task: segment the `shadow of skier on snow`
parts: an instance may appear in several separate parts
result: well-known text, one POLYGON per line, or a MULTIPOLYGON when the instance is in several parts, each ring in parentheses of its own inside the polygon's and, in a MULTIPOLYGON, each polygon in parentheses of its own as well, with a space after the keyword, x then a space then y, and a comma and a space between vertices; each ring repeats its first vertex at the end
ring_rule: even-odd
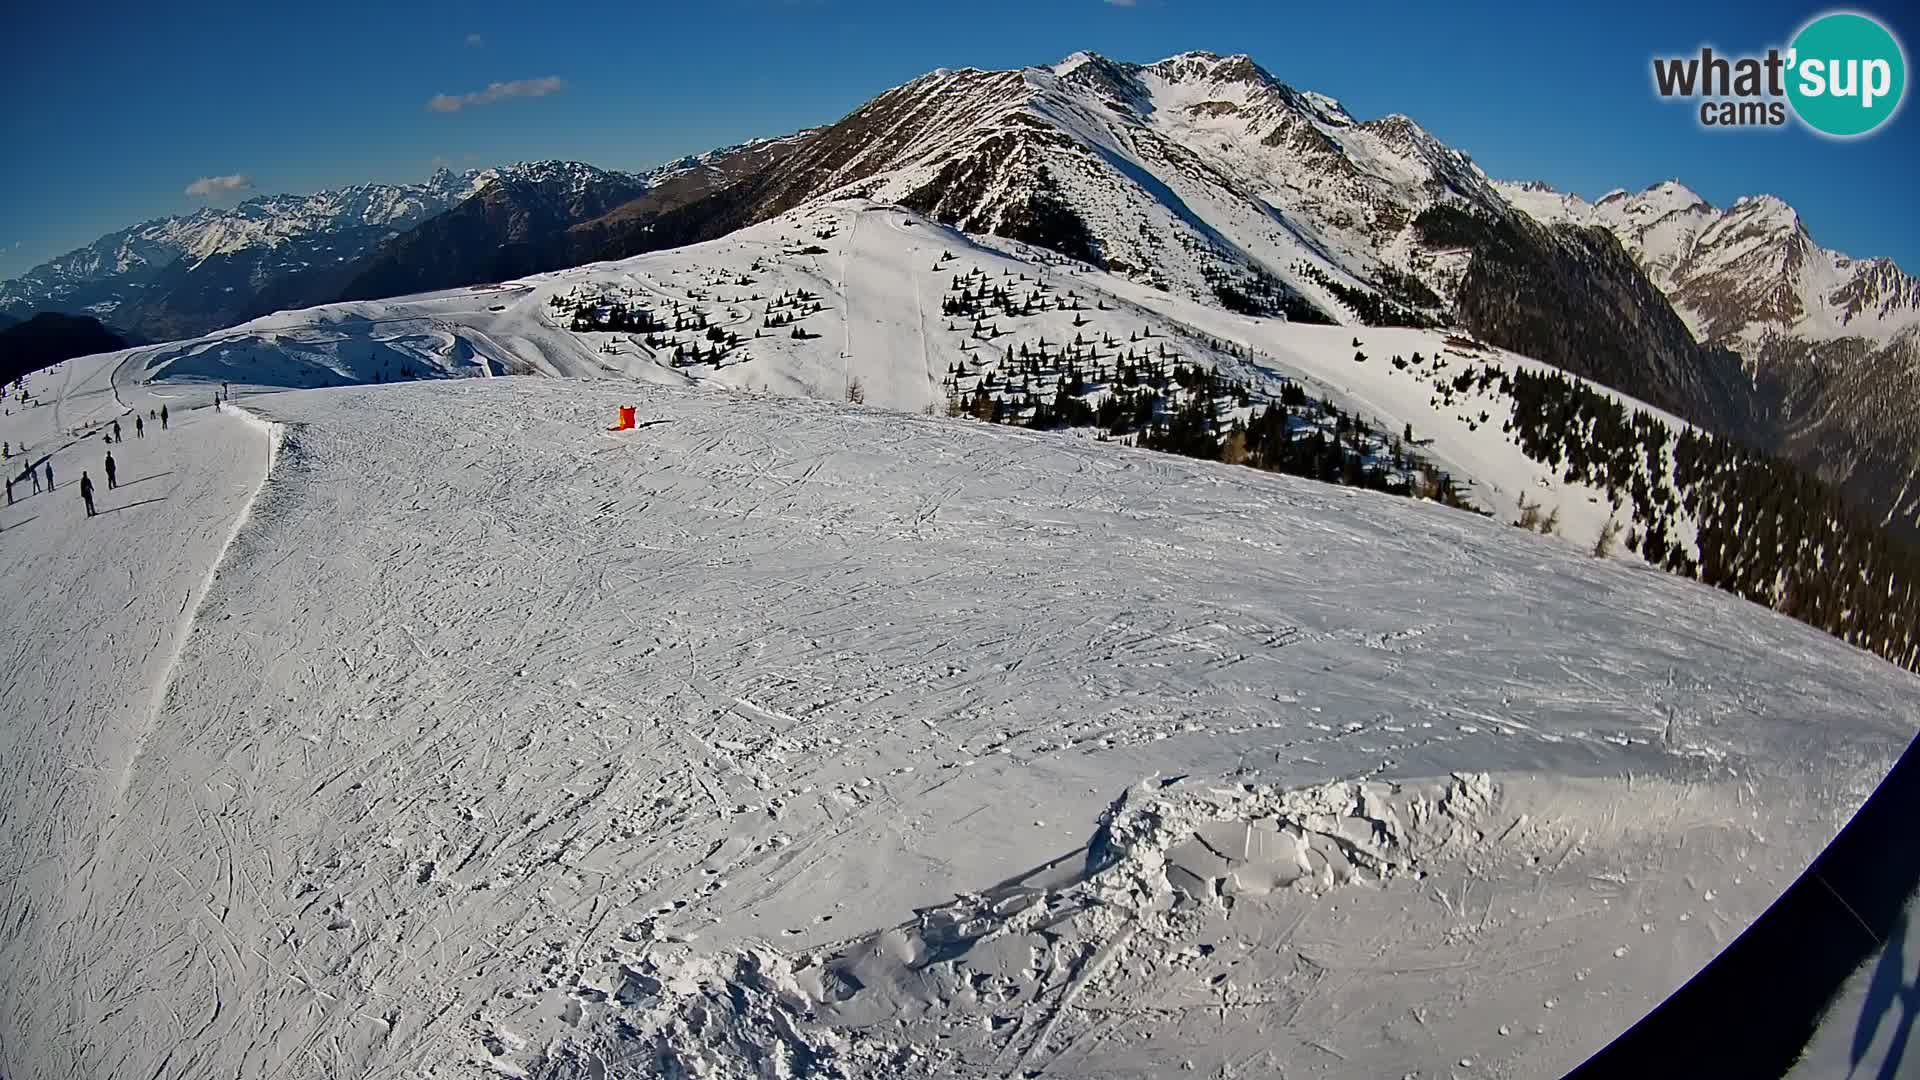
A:
POLYGON ((168 470, 145 476, 138 479, 121 482, 116 485, 116 489, 123 489, 142 482, 172 474, 172 470, 168 470))
POLYGON ((1911 976, 1907 973, 1904 949, 1911 912, 1902 912, 1887 940, 1887 945, 1875 969, 1855 1031, 1851 1049, 1848 1077, 1852 1078, 1871 1049, 1883 1021, 1897 1008, 1900 1013, 1890 1045, 1878 1071, 1877 1080, 1897 1080, 1906 1048, 1920 1014, 1920 964, 1911 976))
POLYGON ((124 504, 118 506, 103 508, 98 511, 96 516, 104 516, 108 514, 140 506, 167 500, 167 497, 163 496, 124 504))

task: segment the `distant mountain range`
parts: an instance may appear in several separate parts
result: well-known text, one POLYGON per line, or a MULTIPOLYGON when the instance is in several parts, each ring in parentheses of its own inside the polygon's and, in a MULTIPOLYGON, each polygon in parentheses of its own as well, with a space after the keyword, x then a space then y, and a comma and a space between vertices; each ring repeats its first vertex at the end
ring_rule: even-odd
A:
POLYGON ((205 332, 270 310, 475 284, 707 240, 811 202, 859 195, 906 206, 964 230, 1022 240, 1228 310, 1331 323, 1460 327, 1662 407, 1714 433, 1791 457, 1841 486, 1856 504, 1908 533, 1919 523, 1920 286, 1887 260, 1855 260, 1818 247, 1786 204, 1761 196, 1719 211, 1676 183, 1589 202, 1536 185, 1499 182, 1404 115, 1360 121, 1329 97, 1287 86, 1247 57, 1192 52, 1143 66, 1081 52, 1056 65, 1011 71, 939 70, 883 93, 834 124, 626 174, 558 161, 432 178, 425 184, 270 197, 121 231, 0 287, 0 310, 21 316, 47 307, 86 311, 144 338, 205 332))
POLYGON ((204 209, 189 215, 157 219, 114 232, 0 285, 0 311, 21 318, 46 309, 92 315, 134 336, 158 341, 200 332, 255 315, 255 294, 272 291, 278 282, 356 260, 382 241, 464 201, 483 180, 483 173, 456 174, 443 170, 418 185, 368 184, 303 196, 269 195, 248 200, 231 209, 204 209))
POLYGON ((233 208, 158 219, 110 234, 0 285, 0 313, 19 320, 42 310, 88 314, 138 340, 169 340, 201 334, 278 310, 316 305, 347 297, 378 296, 497 280, 590 260, 602 243, 601 232, 630 226, 658 211, 695 199, 776 155, 782 141, 762 141, 677 160, 641 174, 612 171, 577 162, 543 161, 461 173, 440 169, 420 185, 367 184, 307 195, 271 195, 250 199, 233 208))
POLYGON ((748 175, 781 156, 795 140, 762 140, 673 161, 640 175, 605 173, 576 164, 544 163, 497 176, 456 207, 392 239, 351 268, 351 276, 337 289, 309 289, 315 303, 335 299, 370 299, 507 279, 596 260, 610 235, 641 227, 663 212, 697 200, 748 175))

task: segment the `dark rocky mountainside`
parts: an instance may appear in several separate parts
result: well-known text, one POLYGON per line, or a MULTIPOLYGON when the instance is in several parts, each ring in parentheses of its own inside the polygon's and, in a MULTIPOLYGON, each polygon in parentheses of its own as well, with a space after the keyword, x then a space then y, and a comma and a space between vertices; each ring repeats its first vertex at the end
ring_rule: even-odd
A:
POLYGON ((0 326, 0 383, 4 383, 70 358, 123 349, 130 343, 108 330, 96 319, 86 316, 73 316, 50 312, 36 315, 29 319, 0 326))

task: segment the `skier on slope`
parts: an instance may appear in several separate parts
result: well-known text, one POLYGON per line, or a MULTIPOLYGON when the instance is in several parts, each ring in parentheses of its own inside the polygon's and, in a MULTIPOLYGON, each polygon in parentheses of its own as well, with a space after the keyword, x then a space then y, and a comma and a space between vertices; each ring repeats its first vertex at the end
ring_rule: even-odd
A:
POLYGON ((112 423, 114 441, 119 442, 121 439, 121 427, 117 417, 112 423))
POLYGON ((168 410, 164 403, 159 410, 159 418, 163 432, 168 429, 168 410))
POLYGON ((80 485, 80 491, 86 510, 86 516, 91 517, 96 516, 96 511, 93 499, 93 486, 89 475, 83 469, 83 475, 80 485))
POLYGON ((144 419, 137 414, 135 416, 136 437, 144 439, 144 419))
POLYGON ((7 505, 11 506, 15 503, 15 498, 13 488, 14 479, 10 474, 6 479, 5 484, 7 505))
POLYGON ((105 469, 109 490, 113 490, 117 487, 116 466, 114 459, 110 451, 106 453, 105 464, 105 469))
POLYGON ((45 463, 46 483, 47 491, 50 493, 54 491, 54 475, 50 458, 45 463))

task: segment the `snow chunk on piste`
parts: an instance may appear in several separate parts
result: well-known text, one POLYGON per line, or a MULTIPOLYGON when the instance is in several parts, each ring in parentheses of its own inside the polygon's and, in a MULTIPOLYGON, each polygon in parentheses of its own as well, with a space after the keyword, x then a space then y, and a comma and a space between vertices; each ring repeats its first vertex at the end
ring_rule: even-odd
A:
POLYGON ((1485 774, 1461 774, 1440 785, 1406 785, 1377 782, 1342 782, 1286 791, 1266 785, 1198 792, 1140 787, 1127 794, 1108 813, 1088 852, 1091 877, 1109 888, 1121 881, 1137 897, 1172 889, 1188 900, 1213 901, 1290 886, 1311 890, 1389 878, 1413 871, 1420 857, 1457 852, 1482 839, 1477 823, 1493 803, 1493 781, 1485 774))
POLYGON ((965 1029, 993 1040, 1016 1064, 1049 1056, 1065 1009, 1084 995, 1104 993, 1117 957, 1127 956, 1127 967, 1181 965, 1211 954, 1213 946, 1187 944, 1207 916, 1283 889, 1307 898, 1418 874, 1425 861, 1462 856, 1485 842, 1499 792, 1486 773, 1421 783, 1336 782, 1295 789, 1256 784, 1216 788, 1148 780, 1113 802, 1087 846, 993 887, 917 912, 914 920, 817 952, 786 953, 767 945, 712 956, 683 941, 652 943, 601 984, 618 984, 611 1009, 595 1032, 551 1047, 543 1076, 595 1076, 588 1062, 604 1063, 614 1074, 733 1078, 909 1074, 954 1067, 961 1059, 939 1039, 888 1037, 910 1023, 965 1029))
MULTIPOLYGON (((1084 846, 996 884, 917 911, 910 920, 817 949, 789 951, 767 944, 707 951, 694 941, 643 936, 596 980, 595 1000, 525 1068, 538 1076, 829 1077, 980 1074, 1152 1077, 1263 1060, 1262 1076, 1289 1060, 1332 1057, 1332 1075, 1404 1075, 1447 1060, 1554 1073, 1601 1043, 1691 972, 1636 960, 1645 944, 1695 932, 1712 936, 1722 908, 1690 891, 1700 879, 1741 882, 1759 859, 1788 858, 1754 833, 1744 786, 1642 778, 1577 780, 1501 772, 1389 783, 1367 779, 1294 786, 1214 781, 1143 781, 1110 804, 1084 846)), ((1799 805, 1806 792, 1779 792, 1781 805, 1799 805)))
POLYGON ((716 1080, 913 1074, 926 1071, 928 1052, 910 1044, 892 1044, 860 1032, 838 1030, 817 1022, 817 1000, 799 978, 796 960, 770 948, 754 948, 723 956, 700 956, 683 950, 645 956, 626 964, 615 1019, 590 1044, 564 1043, 554 1047, 532 1072, 555 1080, 615 1076, 701 1077, 716 1080))

